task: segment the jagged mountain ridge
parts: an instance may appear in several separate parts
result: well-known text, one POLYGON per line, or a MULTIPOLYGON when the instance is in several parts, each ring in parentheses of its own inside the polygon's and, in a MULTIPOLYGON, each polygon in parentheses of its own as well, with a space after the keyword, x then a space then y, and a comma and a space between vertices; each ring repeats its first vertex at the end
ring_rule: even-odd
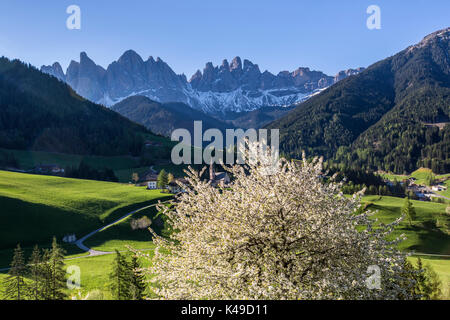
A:
POLYGON ((118 60, 113 62, 105 69, 89 58, 85 52, 80 53, 80 62, 72 61, 64 74, 60 64, 56 62, 51 66, 42 66, 40 70, 68 83, 80 95, 92 101, 107 106, 111 106, 131 96, 142 95, 160 103, 171 102, 180 102, 185 103, 198 110, 213 114, 232 112, 252 111, 265 106, 279 106, 290 105, 306 100, 313 94, 351 75, 359 73, 364 68, 352 69, 339 72, 334 78, 319 71, 312 71, 308 68, 299 68, 293 72, 283 71, 275 75, 267 71, 260 72, 258 65, 244 59, 243 64, 239 57, 235 57, 230 64, 224 59, 220 67, 208 62, 202 72, 198 70, 188 81, 185 75, 177 75, 168 64, 158 57, 156 61, 151 55, 145 62, 134 50, 127 50, 118 60))

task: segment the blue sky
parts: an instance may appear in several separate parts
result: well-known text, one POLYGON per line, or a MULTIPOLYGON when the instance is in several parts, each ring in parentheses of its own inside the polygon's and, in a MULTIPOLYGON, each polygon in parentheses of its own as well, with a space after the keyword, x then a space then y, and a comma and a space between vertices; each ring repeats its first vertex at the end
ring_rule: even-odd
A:
POLYGON ((96 62, 105 67, 128 49, 133 49, 145 59, 149 56, 160 57, 178 73, 184 73, 189 77, 198 69, 202 69, 208 60, 218 65, 225 57, 229 60, 238 55, 260 65, 261 71, 268 70, 274 73, 284 70, 293 70, 302 65, 333 75, 340 70, 352 67, 367 66, 421 40, 427 34, 450 25, 450 0, 411 1, 389 0, 344 0, 340 1, 268 0, 219 1, 215 0, 135 0, 122 1, 102 0, 1 0, 0 5, 0 55, 23 60, 37 66, 59 61, 65 70, 71 59, 78 60, 80 51, 85 51, 96 62), (66 25, 66 8, 73 3, 81 8, 81 30, 67 30, 66 25), (367 6, 377 4, 381 9, 381 30, 370 30, 366 28, 367 6))

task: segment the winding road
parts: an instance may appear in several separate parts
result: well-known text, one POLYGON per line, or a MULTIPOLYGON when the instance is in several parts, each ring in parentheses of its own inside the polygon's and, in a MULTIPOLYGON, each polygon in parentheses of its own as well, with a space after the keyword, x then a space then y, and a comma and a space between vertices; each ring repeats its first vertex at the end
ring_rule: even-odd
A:
POLYGON ((140 208, 128 213, 120 218, 107 225, 93 231, 76 241, 75 244, 76 245, 82 250, 86 252, 89 252, 89 256, 96 256, 115 253, 114 252, 100 251, 94 250, 90 248, 83 244, 83 242, 97 233, 112 226, 117 223, 130 216, 137 212, 157 205, 157 203, 140 208))

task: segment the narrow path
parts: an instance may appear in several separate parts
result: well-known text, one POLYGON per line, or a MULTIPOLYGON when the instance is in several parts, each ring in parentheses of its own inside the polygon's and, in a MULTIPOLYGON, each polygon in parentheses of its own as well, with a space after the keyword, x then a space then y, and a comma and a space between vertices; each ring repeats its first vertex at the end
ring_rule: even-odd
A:
MULTIPOLYGON (((139 211, 152 207, 157 205, 159 203, 153 203, 155 204, 148 205, 137 209, 133 211, 128 213, 120 218, 112 222, 105 226, 103 226, 91 232, 78 240, 74 244, 79 248, 84 251, 90 253, 87 255, 63 259, 66 260, 70 260, 103 255, 114 254, 115 252, 100 251, 92 249, 86 246, 83 242, 97 233, 105 229, 110 227, 124 219, 134 214, 139 211)), ((11 268, 0 268, 0 272, 8 271, 11 268)), ((168 200, 160 203, 166 203, 171 200, 168 200)), ((151 249, 142 249, 142 251, 149 250, 151 249)))
POLYGON ((115 224, 128 217, 139 211, 158 205, 157 204, 157 203, 140 208, 128 213, 120 218, 107 225, 95 230, 76 241, 75 244, 76 245, 82 250, 86 252, 89 252, 89 256, 96 256, 115 253, 114 252, 100 251, 99 251, 89 248, 82 243, 97 233, 114 225, 115 224))

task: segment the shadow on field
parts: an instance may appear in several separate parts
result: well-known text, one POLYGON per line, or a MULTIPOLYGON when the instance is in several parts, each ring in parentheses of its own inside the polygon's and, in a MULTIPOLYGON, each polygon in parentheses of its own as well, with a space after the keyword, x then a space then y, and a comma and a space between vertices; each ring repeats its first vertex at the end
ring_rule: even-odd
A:
POLYGON ((90 238, 86 240, 84 244, 90 248, 94 248, 97 250, 109 251, 113 250, 108 244, 107 248, 103 247, 107 243, 111 241, 122 242, 129 244, 133 247, 138 242, 145 244, 149 244, 152 240, 152 236, 147 228, 139 229, 133 229, 130 223, 134 220, 137 220, 145 216, 151 220, 151 228, 159 235, 168 235, 167 225, 161 215, 158 215, 157 209, 154 206, 140 211, 110 227, 99 232, 90 238))
POLYGON ((0 218, 2 222, 0 225, 0 249, 14 248, 20 242, 23 247, 51 242, 54 235, 60 240, 64 235, 74 233, 78 236, 96 229, 102 225, 101 220, 97 217, 45 205, 28 202, 18 199, 1 196, 0 199, 0 218))

